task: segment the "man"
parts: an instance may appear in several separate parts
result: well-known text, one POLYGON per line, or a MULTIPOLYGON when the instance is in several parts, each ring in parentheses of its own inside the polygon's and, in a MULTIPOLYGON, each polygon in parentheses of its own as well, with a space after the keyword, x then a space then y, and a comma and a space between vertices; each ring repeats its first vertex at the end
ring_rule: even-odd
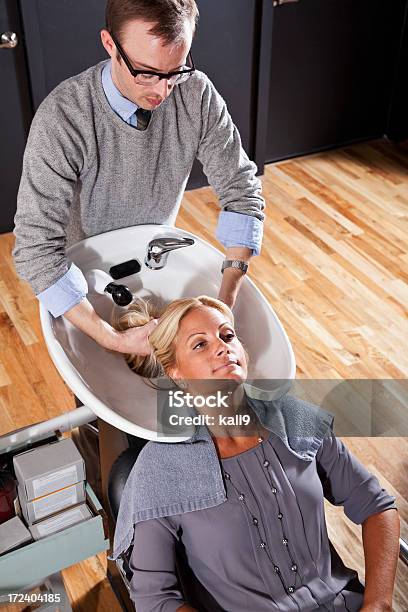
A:
POLYGON ((219 197, 221 208, 216 236, 226 249, 226 265, 218 296, 232 307, 251 256, 260 252, 264 214, 260 182, 255 175, 256 167, 242 149, 239 134, 228 113, 225 103, 206 75, 195 69, 190 51, 198 14, 194 0, 107 0, 106 29, 101 30, 101 41, 110 58, 63 82, 52 91, 39 107, 32 123, 25 152, 15 220, 14 262, 18 274, 29 283, 38 298, 54 317, 63 316, 105 348, 124 353, 149 354, 148 336, 157 322, 153 320, 143 327, 119 332, 98 316, 87 298, 88 286, 82 273, 67 257, 66 248, 81 239, 115 229, 140 224, 174 224, 192 164, 196 157, 202 162, 204 171, 219 197), (238 261, 238 268, 229 265, 231 261, 238 261))
MULTIPOLYGON (((256 165, 248 160, 224 102, 207 77, 199 71, 192 71, 190 49, 198 13, 194 0, 108 0, 106 12, 107 28, 101 31, 101 40, 111 58, 60 84, 41 104, 33 120, 25 152, 14 231, 16 238, 13 254, 17 273, 30 283, 38 298, 55 317, 62 315, 104 347, 125 353, 149 351, 147 337, 155 321, 142 328, 118 332, 96 314, 87 297, 87 284, 81 272, 66 256, 66 247, 83 238, 118 228, 144 223, 173 224, 194 159, 199 158, 210 183, 218 194, 222 208, 216 236, 226 248, 226 261, 238 260, 247 264, 252 256, 260 252, 264 202, 260 194, 260 182, 255 176, 256 165)), ((244 270, 228 266, 223 273, 219 297, 233 307, 244 270)))

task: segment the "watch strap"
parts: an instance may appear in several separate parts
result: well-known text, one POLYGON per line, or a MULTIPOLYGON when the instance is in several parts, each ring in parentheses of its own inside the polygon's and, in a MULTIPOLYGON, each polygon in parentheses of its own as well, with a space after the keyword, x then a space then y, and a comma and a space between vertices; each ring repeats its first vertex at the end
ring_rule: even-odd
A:
POLYGON ((241 260, 224 260, 223 265, 222 263, 221 273, 222 271, 223 273, 226 268, 231 267, 240 269, 243 273, 246 273, 248 269, 248 264, 245 262, 241 260))

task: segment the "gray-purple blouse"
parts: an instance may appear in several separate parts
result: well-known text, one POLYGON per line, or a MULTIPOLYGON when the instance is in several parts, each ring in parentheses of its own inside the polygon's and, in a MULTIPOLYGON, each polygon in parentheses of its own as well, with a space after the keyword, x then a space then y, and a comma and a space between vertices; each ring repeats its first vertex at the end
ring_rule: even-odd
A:
POLYGON ((235 456, 220 460, 227 493, 227 501, 214 507, 140 522, 135 525, 134 542, 130 565, 133 575, 131 582, 131 597, 138 612, 174 612, 187 600, 201 612, 241 612, 335 610, 354 612, 362 608, 364 589, 356 571, 346 567, 328 538, 324 510, 324 497, 335 505, 342 505, 348 518, 360 525, 370 515, 396 508, 395 498, 382 489, 378 481, 348 450, 341 440, 333 434, 324 438, 314 460, 308 463, 292 454, 280 437, 271 432, 268 438, 255 447, 235 456))

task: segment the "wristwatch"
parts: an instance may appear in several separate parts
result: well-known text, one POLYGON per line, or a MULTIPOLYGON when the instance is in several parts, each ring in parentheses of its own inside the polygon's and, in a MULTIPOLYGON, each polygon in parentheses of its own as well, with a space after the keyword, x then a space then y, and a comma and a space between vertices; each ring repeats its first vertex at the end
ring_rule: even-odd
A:
POLYGON ((231 267, 240 269, 244 273, 246 273, 248 269, 248 264, 245 262, 241 260, 224 260, 223 264, 222 265, 221 272, 223 273, 226 268, 231 267))

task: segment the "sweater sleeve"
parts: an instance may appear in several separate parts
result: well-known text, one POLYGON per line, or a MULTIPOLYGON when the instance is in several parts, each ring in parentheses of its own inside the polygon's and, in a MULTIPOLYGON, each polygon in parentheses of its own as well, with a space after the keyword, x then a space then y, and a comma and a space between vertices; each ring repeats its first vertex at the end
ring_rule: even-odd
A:
POLYGON ((261 182, 256 176, 256 166, 254 162, 250 161, 241 144, 241 139, 238 131, 227 109, 225 101, 217 91, 211 81, 207 79, 201 102, 201 133, 198 148, 197 157, 202 164, 204 172, 219 198, 222 210, 253 216, 261 223, 264 219, 265 202, 261 194, 261 182))
POLYGON ((176 573, 176 558, 175 554, 176 534, 166 519, 151 519, 135 524, 133 548, 129 564, 132 574, 130 585, 130 596, 135 605, 137 612, 174 612, 185 603, 180 588, 179 582, 176 573))
POLYGON ((396 509, 395 500, 396 498, 388 494, 386 490, 381 487, 377 478, 367 470, 347 448, 341 440, 332 433, 324 438, 316 455, 317 469, 323 488, 325 498, 335 505, 343 505, 346 516, 356 524, 362 524, 366 518, 372 515, 392 508, 396 509))
MULTIPOLYGON (((84 147, 83 138, 69 121, 59 107, 51 93, 40 106, 33 120, 25 149, 21 179, 17 199, 17 208, 14 233, 16 239, 13 251, 14 262, 18 275, 30 284, 35 294, 39 294, 50 287, 65 275, 71 266, 65 254, 66 238, 65 229, 69 220, 70 207, 75 197, 79 178, 84 161, 84 147)), ((79 285, 78 292, 83 289, 79 285)), ((79 284, 83 285, 83 278, 79 284)))

